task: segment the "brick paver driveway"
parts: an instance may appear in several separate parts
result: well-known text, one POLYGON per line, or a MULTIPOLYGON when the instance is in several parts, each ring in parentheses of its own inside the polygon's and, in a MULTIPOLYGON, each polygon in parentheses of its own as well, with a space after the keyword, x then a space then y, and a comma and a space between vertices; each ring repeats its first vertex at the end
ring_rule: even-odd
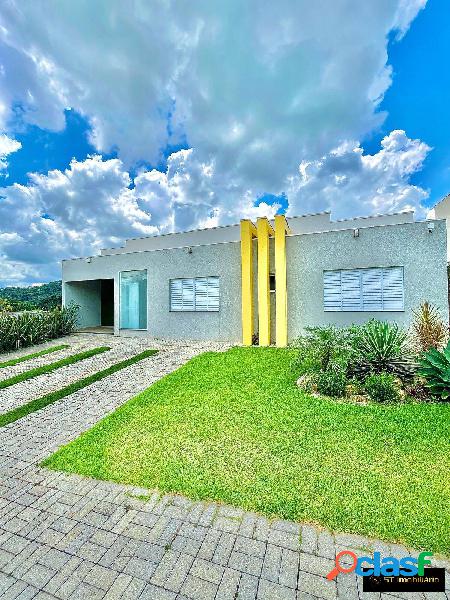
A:
MULTIPOLYGON (((271 522, 260 516, 214 503, 193 502, 181 496, 162 496, 155 492, 46 471, 35 466, 60 446, 72 440, 122 403, 199 352, 210 349, 212 345, 163 343, 146 340, 83 335, 71 338, 72 348, 114 344, 114 360, 137 353, 147 347, 159 347, 159 353, 79 392, 0 430, 0 599, 88 599, 235 600, 305 600, 314 597, 332 600, 337 597, 350 600, 380 598, 379 594, 363 594, 361 581, 352 575, 339 575, 337 583, 327 581, 324 576, 332 568, 336 551, 352 548, 357 552, 368 548, 399 556, 406 554, 405 548, 349 535, 332 536, 328 531, 284 521, 271 522)), ((83 365, 20 384, 23 400, 37 396, 44 386, 59 386, 86 372, 83 365)), ((101 355, 90 360, 92 371, 99 370, 112 356, 101 355)), ((7 396, 4 389, 0 394, 0 413, 3 398, 6 404, 17 403, 17 390, 7 396)), ((25 363, 27 368, 57 359, 56 354, 25 363)), ((0 374, 4 378, 26 367, 22 364, 0 374)), ((405 594, 406 598, 426 598, 420 594, 405 594)), ((445 598, 446 594, 432 594, 428 598, 445 598)))

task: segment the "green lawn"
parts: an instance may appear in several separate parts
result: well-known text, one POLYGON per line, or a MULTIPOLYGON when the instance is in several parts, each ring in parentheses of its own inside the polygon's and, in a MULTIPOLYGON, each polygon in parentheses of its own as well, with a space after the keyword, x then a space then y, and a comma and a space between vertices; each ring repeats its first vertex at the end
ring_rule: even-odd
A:
POLYGON ((280 349, 235 348, 225 353, 207 353, 197 357, 131 400, 79 438, 47 459, 44 464, 54 469, 166 491, 181 492, 195 499, 214 499, 259 512, 292 520, 315 522, 337 531, 353 532, 405 543, 413 547, 449 555, 450 439, 450 404, 357 405, 304 395, 295 386, 296 373, 290 370, 292 351, 280 349))

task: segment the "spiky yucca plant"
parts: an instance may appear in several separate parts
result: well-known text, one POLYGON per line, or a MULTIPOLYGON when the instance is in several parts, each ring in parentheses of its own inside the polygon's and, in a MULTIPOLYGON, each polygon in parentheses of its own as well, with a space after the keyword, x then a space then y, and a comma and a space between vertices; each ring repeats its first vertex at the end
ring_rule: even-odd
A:
POLYGON ((419 360, 419 368, 418 373, 426 379, 426 386, 434 396, 438 396, 443 400, 448 400, 450 396, 450 340, 442 351, 432 348, 422 354, 419 360))
POLYGON ((410 352, 407 342, 407 333, 396 324, 373 320, 356 329, 353 335, 353 360, 350 361, 348 370, 350 375, 362 379, 372 373, 390 373, 404 379, 409 379, 413 376, 417 366, 410 352))
POLYGON ((421 304, 418 309, 413 311, 412 334, 413 342, 418 351, 427 351, 431 348, 441 349, 448 337, 448 329, 441 316, 437 307, 426 301, 421 304))

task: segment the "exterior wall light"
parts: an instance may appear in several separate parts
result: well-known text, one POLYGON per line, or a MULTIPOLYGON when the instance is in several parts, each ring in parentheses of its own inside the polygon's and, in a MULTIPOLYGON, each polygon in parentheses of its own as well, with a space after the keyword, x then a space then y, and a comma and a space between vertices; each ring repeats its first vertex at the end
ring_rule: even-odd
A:
POLYGON ((359 236, 359 228, 355 228, 354 230, 353 228, 353 236, 354 238, 358 238, 359 236))
POLYGON ((186 250, 188 254, 192 254, 192 247, 187 247, 186 250))
POLYGON ((428 222, 427 224, 428 228, 428 232, 431 233, 434 231, 435 227, 435 226, 434 222, 428 222))
POLYGON ((91 257, 87 257, 85 260, 86 263, 91 263, 92 259, 91 257))

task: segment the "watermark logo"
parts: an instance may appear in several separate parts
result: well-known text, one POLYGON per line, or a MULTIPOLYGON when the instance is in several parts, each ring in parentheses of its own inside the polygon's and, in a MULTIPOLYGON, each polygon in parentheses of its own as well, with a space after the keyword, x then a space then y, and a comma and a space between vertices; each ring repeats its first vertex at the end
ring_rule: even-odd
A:
POLYGON ((398 559, 392 556, 381 558, 381 552, 374 552, 373 557, 366 556, 358 557, 354 552, 345 550, 338 553, 335 560, 335 566, 327 575, 327 579, 331 580, 337 577, 339 573, 347 574, 353 572, 361 576, 368 576, 372 575, 377 576, 416 576, 414 575, 424 576, 425 565, 431 565, 431 561, 426 557, 431 557, 434 555, 429 552, 421 552, 417 559, 409 556, 398 559), (346 557, 352 560, 342 560, 346 557))
POLYGON ((336 555, 335 566, 327 575, 327 580, 333 580, 340 574, 348 574, 353 572, 363 577, 363 592, 416 591, 445 591, 445 570, 440 568, 431 568, 432 552, 421 552, 417 558, 409 556, 398 558, 392 556, 382 557, 380 552, 374 552, 373 556, 363 556, 359 557, 353 552, 349 550, 343 550, 336 555))

